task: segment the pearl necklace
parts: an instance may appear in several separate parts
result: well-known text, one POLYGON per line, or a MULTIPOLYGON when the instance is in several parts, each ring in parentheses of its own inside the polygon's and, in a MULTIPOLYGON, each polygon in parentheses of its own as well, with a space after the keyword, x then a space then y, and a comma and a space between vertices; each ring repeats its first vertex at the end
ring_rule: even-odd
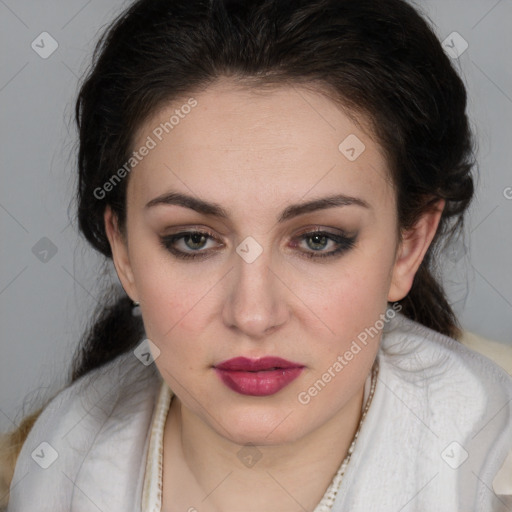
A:
POLYGON ((334 503, 338 491, 341 485, 342 480, 354 449, 360 430, 369 408, 373 397, 376 385, 379 368, 377 359, 372 367, 371 382, 371 387, 358 427, 351 444, 348 450, 347 454, 325 494, 322 500, 314 510, 314 512, 330 512, 334 503))

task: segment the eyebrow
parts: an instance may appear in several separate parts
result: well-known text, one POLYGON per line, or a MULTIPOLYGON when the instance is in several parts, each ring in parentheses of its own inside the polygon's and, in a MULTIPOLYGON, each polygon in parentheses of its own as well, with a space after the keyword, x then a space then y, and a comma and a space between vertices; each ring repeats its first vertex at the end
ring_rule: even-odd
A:
MULTIPOLYGON (((301 203, 293 204, 285 208, 278 219, 279 224, 283 222, 297 216, 319 210, 343 206, 356 205, 364 208, 371 209, 370 205, 362 199, 341 194, 337 194, 301 203)), ((181 193, 175 192, 168 192, 149 201, 145 206, 146 209, 159 205, 176 205, 188 208, 205 215, 217 217, 223 219, 229 219, 229 212, 216 203, 210 202, 181 193)))

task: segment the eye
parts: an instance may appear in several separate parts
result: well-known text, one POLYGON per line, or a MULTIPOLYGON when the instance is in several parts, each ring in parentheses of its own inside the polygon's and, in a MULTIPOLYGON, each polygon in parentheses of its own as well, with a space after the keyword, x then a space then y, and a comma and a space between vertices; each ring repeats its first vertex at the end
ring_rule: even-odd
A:
MULTIPOLYGON (((301 234, 297 239, 301 242, 305 242, 308 249, 312 249, 312 252, 305 251, 302 256, 309 258, 318 258, 329 257, 339 255, 351 249, 355 244, 357 235, 351 236, 336 234, 321 230, 319 230, 301 234), (329 251, 325 250, 330 245, 333 249, 329 251)), ((297 248, 298 244, 294 241, 292 245, 297 248)))
POLYGON ((194 230, 177 233, 169 236, 161 237, 161 242, 164 248, 177 257, 183 259, 203 258, 207 256, 206 252, 211 252, 202 250, 209 239, 217 240, 210 232, 194 230), (182 248, 176 248, 177 242, 182 240, 181 244, 182 248), (190 251, 186 251, 187 247, 190 251))

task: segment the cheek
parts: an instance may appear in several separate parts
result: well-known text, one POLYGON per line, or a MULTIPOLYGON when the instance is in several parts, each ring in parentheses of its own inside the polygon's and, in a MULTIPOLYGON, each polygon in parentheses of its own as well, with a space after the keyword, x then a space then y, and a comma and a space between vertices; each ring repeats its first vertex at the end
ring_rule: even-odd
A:
POLYGON ((338 306, 348 310, 356 310, 371 313, 373 303, 382 306, 383 297, 385 304, 391 280, 391 273, 393 266, 393 255, 391 250, 382 245, 374 250, 362 249, 343 261, 338 268, 333 268, 333 272, 322 299, 326 305, 338 306))
POLYGON ((209 360, 208 347, 200 347, 201 334, 205 332, 204 323, 209 314, 205 309, 205 295, 209 288, 205 285, 200 285, 197 278, 192 280, 166 268, 166 272, 159 272, 157 268, 153 267, 142 275, 141 284, 139 288, 141 301, 144 305, 143 310, 144 323, 146 335, 159 349, 160 353, 155 362, 161 374, 176 386, 180 386, 182 378, 174 379, 185 371, 194 369, 197 364, 196 358, 202 354, 200 360, 201 364, 209 360))
POLYGON ((180 278, 179 273, 169 272, 162 274, 153 269, 151 273, 144 273, 143 282, 138 288, 144 306, 143 310, 145 326, 148 337, 150 333, 162 342, 167 343, 185 330, 190 335, 199 334, 202 330, 202 324, 201 319, 205 320, 209 315, 207 310, 208 304, 208 290, 212 287, 208 283, 195 278, 180 278))
POLYGON ((312 303, 315 304, 325 325, 329 327, 329 338, 333 341, 327 345, 330 355, 345 348, 365 330, 373 327, 380 316, 386 309, 391 277, 390 272, 392 268, 392 253, 384 251, 379 259, 372 256, 356 255, 352 264, 347 264, 347 268, 333 276, 327 288, 328 292, 317 289, 316 296, 312 303))
POLYGON ((133 272, 138 294, 142 307, 146 332, 149 338, 153 337, 162 342, 172 338, 176 331, 185 329, 200 330, 200 326, 196 319, 203 317, 207 313, 203 310, 208 303, 209 290, 216 284, 212 274, 203 270, 199 271, 197 264, 186 265, 174 262, 172 256, 159 247, 157 242, 153 239, 134 247, 131 256, 133 272))

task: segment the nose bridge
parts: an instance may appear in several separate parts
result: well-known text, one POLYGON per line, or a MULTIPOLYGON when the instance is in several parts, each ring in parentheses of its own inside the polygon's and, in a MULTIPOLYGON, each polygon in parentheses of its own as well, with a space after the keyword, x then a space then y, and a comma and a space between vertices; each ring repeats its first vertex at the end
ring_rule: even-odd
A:
POLYGON ((284 299, 279 281, 275 276, 271 268, 271 249, 264 249, 252 239, 246 239, 238 246, 231 286, 229 291, 230 297, 225 301, 224 319, 227 325, 234 327, 252 337, 259 337, 264 335, 270 330, 284 322, 286 306, 283 302, 284 299))

